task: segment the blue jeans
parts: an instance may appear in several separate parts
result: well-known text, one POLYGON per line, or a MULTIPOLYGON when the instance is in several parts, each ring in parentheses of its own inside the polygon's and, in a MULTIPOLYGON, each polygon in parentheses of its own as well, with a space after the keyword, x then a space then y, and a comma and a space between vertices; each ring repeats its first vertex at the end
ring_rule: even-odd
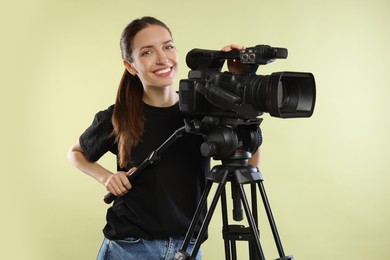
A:
MULTIPOLYGON (((146 259, 149 260, 173 260, 176 252, 181 249, 184 242, 184 236, 180 236, 161 240, 147 240, 139 238, 130 237, 123 240, 110 240, 105 238, 100 249, 97 260, 133 260, 131 259, 140 260, 146 259)), ((195 240, 191 240, 187 250, 190 255, 195 244, 195 240)), ((196 259, 201 260, 201 249, 199 249, 196 259)))

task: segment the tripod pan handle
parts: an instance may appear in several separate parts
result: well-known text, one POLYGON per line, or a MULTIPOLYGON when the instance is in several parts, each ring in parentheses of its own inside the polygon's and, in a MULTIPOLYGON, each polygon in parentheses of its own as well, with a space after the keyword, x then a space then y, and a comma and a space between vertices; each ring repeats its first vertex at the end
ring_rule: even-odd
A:
POLYGON ((110 193, 109 193, 105 195, 103 199, 106 204, 110 204, 111 203, 117 198, 114 194, 110 193))

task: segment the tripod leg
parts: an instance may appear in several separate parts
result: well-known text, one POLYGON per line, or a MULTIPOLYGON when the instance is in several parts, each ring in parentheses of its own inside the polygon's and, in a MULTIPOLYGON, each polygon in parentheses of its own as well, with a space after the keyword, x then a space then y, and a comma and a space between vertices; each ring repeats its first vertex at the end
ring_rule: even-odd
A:
POLYGON ((257 188, 255 183, 253 183, 249 186, 251 186, 251 194, 252 210, 252 214, 254 218, 255 223, 258 227, 258 218, 257 201, 257 188))
POLYGON ((222 192, 225 188, 226 183, 222 183, 220 184, 219 184, 214 197, 212 201, 203 223, 196 242, 192 253, 191 256, 192 258, 196 257, 197 254, 199 250, 201 242, 202 242, 206 232, 212 216, 214 212, 220 196, 222 192))
MULTIPOLYGON (((228 170, 225 169, 220 172, 220 182, 213 198, 210 206, 205 218, 203 222, 195 243, 190 259, 195 259, 206 232, 219 199, 222 193, 225 189, 228 174, 228 170)), ((206 188, 202 196, 201 201, 199 204, 194 217, 192 221, 181 250, 175 254, 175 260, 179 260, 188 259, 188 253, 186 253, 190 240, 194 233, 197 223, 199 222, 200 214, 205 206, 206 206, 207 196, 210 191, 213 182, 208 180, 206 188)))
POLYGON ((284 259, 285 255, 281 242, 276 225, 274 219, 271 209, 265 190, 264 186, 262 182, 258 182, 259 190, 260 188, 260 193, 262 197, 264 205, 267 215, 271 228, 274 238, 277 248, 278 252, 280 257, 284 259))
POLYGON ((260 259, 265 260, 264 254, 261 247, 259 233, 255 220, 250 210, 249 204, 247 199, 243 185, 244 184, 239 184, 238 186, 240 195, 242 200, 247 219, 254 236, 254 240, 253 242, 258 252, 258 255, 262 258, 260 259))
POLYGON ((206 206, 207 198, 210 192, 212 185, 212 181, 206 180, 206 186, 196 210, 185 238, 182 248, 182 250, 186 251, 193 236, 195 231, 195 229, 200 218, 200 215, 206 206))
MULTIPOLYGON (((223 226, 222 228, 223 232, 227 231, 228 229, 228 225, 227 206, 226 193, 226 189, 222 192, 221 197, 221 201, 222 219, 223 226)), ((225 259, 227 260, 231 260, 231 243, 230 241, 225 239, 224 241, 225 253, 225 259)))
POLYGON ((232 260, 237 260, 237 252, 236 241, 232 241, 230 242, 231 246, 232 260))
MULTIPOLYGON (((250 185, 251 191, 251 195, 252 213, 252 217, 253 215, 255 225, 258 227, 258 219, 257 200, 257 188, 256 183, 251 183, 250 185)), ((248 245, 249 249, 249 259, 254 260, 260 260, 260 256, 257 252, 255 243, 253 241, 249 241, 248 245)), ((259 236, 260 238, 260 233, 259 236)))

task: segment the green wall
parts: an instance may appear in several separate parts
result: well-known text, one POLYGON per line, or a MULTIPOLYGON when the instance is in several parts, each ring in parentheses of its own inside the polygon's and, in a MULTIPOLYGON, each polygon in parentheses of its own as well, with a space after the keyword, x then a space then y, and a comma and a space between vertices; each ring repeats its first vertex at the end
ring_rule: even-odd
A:
MULTIPOLYGON (((70 166, 66 157, 67 150, 90 123, 96 111, 106 108, 113 103, 123 69, 118 44, 121 31, 130 20, 145 15, 153 15, 165 21, 172 29, 181 59, 181 70, 178 79, 187 77, 185 55, 192 48, 219 49, 227 43, 236 43, 250 46, 261 44, 289 48, 289 57, 260 68, 257 74, 268 74, 278 71, 307 71, 315 74, 318 94, 315 112, 312 118, 286 119, 273 118, 266 113, 262 126, 264 140, 261 171, 286 253, 295 255, 295 259, 389 259, 390 207, 389 137, 390 53, 390 2, 382 0, 362 1, 339 0, 317 1, 301 0, 181 1, 101 1, 18 0, 2 4, 0 14, 1 46, 0 50, 1 122, 1 186, 0 243, 2 259, 60 260, 65 259, 94 259, 100 245, 107 206, 101 201, 106 189, 70 166)), ((210 237, 203 247, 205 260, 224 259, 219 206, 210 225, 210 237)), ((266 220, 262 218, 260 226, 262 243, 268 260, 278 258, 266 220)), ((115 170, 115 158, 107 155, 102 162, 106 167, 115 170)), ((246 245, 240 242, 239 259, 247 259, 246 245)))

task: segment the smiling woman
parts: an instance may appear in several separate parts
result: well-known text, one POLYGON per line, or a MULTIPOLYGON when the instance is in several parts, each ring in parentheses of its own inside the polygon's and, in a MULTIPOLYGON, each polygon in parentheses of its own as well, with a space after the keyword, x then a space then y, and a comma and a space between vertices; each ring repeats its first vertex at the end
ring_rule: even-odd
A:
MULTIPOLYGON (((144 160, 154 150, 178 129, 182 127, 185 116, 179 109, 178 96, 173 85, 178 71, 178 57, 169 28, 163 22, 151 17, 144 17, 131 22, 123 31, 120 43, 125 70, 119 87, 115 104, 97 114, 92 124, 71 148, 68 154, 70 161, 79 169, 104 184, 108 191, 117 197, 113 206, 107 210, 107 222, 103 230, 105 238, 99 253, 98 259, 167 259, 173 259, 174 253, 182 247, 185 235, 190 224, 205 187, 205 174, 210 170, 210 159, 202 156, 199 148, 204 139, 198 135, 185 135, 173 144, 164 154, 164 159, 157 164, 147 168, 130 183, 128 177, 144 160), (109 151, 117 155, 117 174, 113 173, 96 162, 109 151)), ((228 45, 223 51, 244 48, 238 45, 228 45)), ((203 220, 206 212, 204 211, 196 231, 200 231, 200 224, 203 220)), ((201 249, 197 253, 197 259, 201 258, 201 249)), ((193 245, 186 248, 191 251, 193 245)))

